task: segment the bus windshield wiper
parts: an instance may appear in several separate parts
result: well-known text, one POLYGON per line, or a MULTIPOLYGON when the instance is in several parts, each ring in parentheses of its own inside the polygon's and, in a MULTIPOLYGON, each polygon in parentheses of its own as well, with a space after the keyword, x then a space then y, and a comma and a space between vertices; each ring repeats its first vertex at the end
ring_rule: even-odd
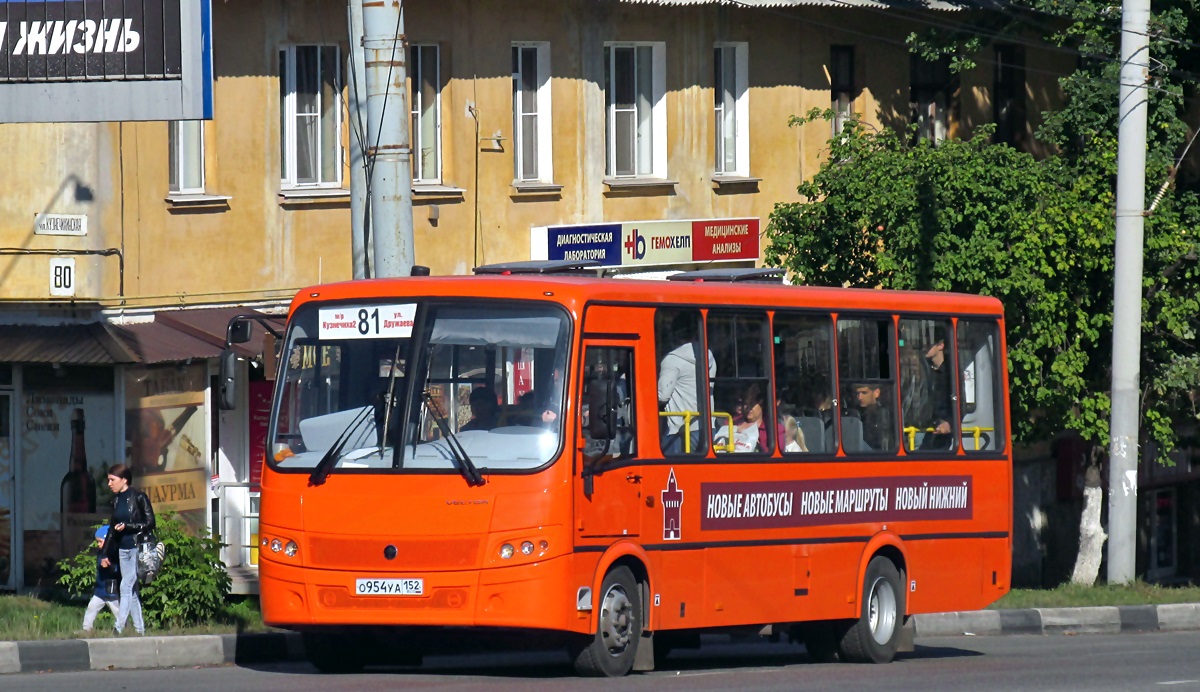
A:
POLYGON ((368 406, 354 417, 313 469, 308 481, 309 486, 318 486, 324 483, 335 462, 341 455, 343 449, 348 441, 358 429, 373 413, 372 407, 368 406))
POLYGON ((458 464, 459 470, 470 486, 483 486, 485 482, 480 473, 461 444, 456 435, 450 428, 446 419, 441 412, 429 390, 425 389, 423 393, 423 400, 427 409, 433 416, 436 423, 442 434, 448 448, 458 464))

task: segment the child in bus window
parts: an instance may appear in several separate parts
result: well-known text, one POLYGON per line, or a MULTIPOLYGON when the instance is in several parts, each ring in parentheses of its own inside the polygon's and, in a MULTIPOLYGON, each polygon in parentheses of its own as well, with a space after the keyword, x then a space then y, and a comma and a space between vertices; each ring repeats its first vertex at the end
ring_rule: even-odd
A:
POLYGON ((784 451, 789 453, 804 452, 808 451, 803 433, 794 417, 786 414, 783 419, 784 423, 785 446, 784 451))

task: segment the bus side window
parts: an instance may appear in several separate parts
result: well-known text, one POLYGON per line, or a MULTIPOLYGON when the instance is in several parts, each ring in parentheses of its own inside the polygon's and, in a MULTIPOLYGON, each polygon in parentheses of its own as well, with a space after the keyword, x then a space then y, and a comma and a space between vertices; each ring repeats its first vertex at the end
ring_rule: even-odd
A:
POLYGON ((790 315, 776 312, 773 325, 774 367, 776 377, 777 423, 776 427, 778 442, 782 453, 835 453, 837 449, 835 423, 835 400, 833 369, 832 322, 829 316, 790 315))
POLYGON ((710 396, 699 396, 707 387, 705 383, 716 376, 716 364, 709 353, 706 357, 703 346, 701 313, 695 309, 673 309, 663 308, 655 313, 655 335, 657 363, 657 396, 659 404, 660 436, 661 449, 664 456, 689 455, 704 455, 707 449, 707 435, 701 435, 702 424, 711 406, 710 396))
POLYGON ((842 443, 846 454, 876 454, 896 451, 898 439, 895 380, 893 370, 893 332, 891 318, 850 319, 839 318, 837 322, 838 345, 839 383, 842 402, 841 411, 842 443))
POLYGON ((766 312, 724 312, 710 311, 707 322, 708 344, 716 363, 716 375, 713 379, 713 409, 711 423, 714 451, 718 453, 733 452, 771 454, 775 436, 775 400, 770 380, 770 358, 768 322, 766 312))
POLYGON ((959 319, 958 324, 958 384, 960 393, 961 443, 965 453, 1004 451, 1005 429, 1006 422, 1002 388, 1001 369, 1005 365, 997 359, 1000 345, 998 325, 994 321, 959 319))
POLYGON ((906 451, 937 452, 953 452, 956 448, 958 418, 955 397, 953 332, 950 320, 901 319, 899 323, 900 385, 902 440, 906 451))
MULTIPOLYGON (((584 388, 580 405, 580 429, 584 438, 586 455, 590 457, 609 456, 613 458, 630 458, 636 456, 635 406, 633 400, 633 350, 628 348, 590 346, 586 351, 583 376, 584 388), (604 436, 593 437, 593 417, 607 416, 610 403, 614 408, 613 435, 611 439, 604 436)), ((604 428, 599 419, 596 429, 604 428)))

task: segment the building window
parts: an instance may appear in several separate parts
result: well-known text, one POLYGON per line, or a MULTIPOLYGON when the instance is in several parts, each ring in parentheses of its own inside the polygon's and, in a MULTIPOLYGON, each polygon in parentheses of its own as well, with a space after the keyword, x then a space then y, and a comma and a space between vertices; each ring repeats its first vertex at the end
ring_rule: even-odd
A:
POLYGON ((606 174, 611 177, 643 177, 666 178, 665 43, 609 44, 604 47, 605 69, 607 165, 606 174))
POLYGON ((409 77, 411 86, 410 99, 411 109, 412 173, 414 182, 432 184, 441 183, 441 146, 439 45, 414 45, 410 47, 409 77))
POLYGON ((831 97, 831 108, 835 114, 832 123, 832 132, 835 136, 841 133, 846 122, 853 117, 853 103, 855 87, 854 82, 854 46, 831 46, 829 70, 831 97))
POLYGON ((995 47, 994 97, 993 102, 996 130, 993 142, 1017 146, 1023 142, 1023 130, 1025 123, 1025 75, 1023 50, 1019 46, 1007 45, 1000 45, 995 47))
POLYGON ((205 190, 203 121, 192 120, 190 121, 173 121, 169 123, 169 189, 171 193, 192 194, 202 194, 205 190))
POLYGON ((736 176, 749 176, 749 144, 748 127, 749 109, 747 69, 748 43, 720 43, 714 47, 715 175, 736 176))
POLYGON ((342 179, 341 117, 342 113, 340 67, 341 63, 340 48, 335 45, 294 45, 280 50, 281 152, 281 178, 283 187, 304 187, 309 186, 340 187, 342 179))
POLYGON ((910 95, 914 114, 913 118, 918 127, 917 138, 937 143, 947 137, 949 128, 948 114, 953 86, 948 60, 944 58, 932 62, 914 55, 911 60, 911 76, 910 95))
POLYGON ((520 182, 553 182, 551 148, 551 106, 549 58, 549 43, 517 43, 512 46, 515 181, 520 182))

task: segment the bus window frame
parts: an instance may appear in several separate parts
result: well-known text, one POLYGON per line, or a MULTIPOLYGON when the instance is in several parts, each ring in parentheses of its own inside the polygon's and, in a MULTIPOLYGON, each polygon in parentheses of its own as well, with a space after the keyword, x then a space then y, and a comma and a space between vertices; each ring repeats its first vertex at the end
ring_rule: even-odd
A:
MULTIPOLYGON (((390 294, 331 300, 310 300, 289 313, 281 349, 287 349, 292 339, 296 312, 366 304, 413 303, 417 305, 412 334, 413 348, 410 352, 408 370, 423 375, 427 364, 429 339, 432 327, 427 315, 434 306, 475 305, 482 303, 522 306, 547 306, 557 311, 565 321, 566 327, 562 349, 564 355, 563 372, 571 374, 578 326, 572 312, 561 301, 513 298, 482 298, 474 296, 418 295, 399 295, 390 294), (424 343, 424 348, 417 348, 418 343, 424 343)), ((480 467, 485 476, 521 476, 542 473, 568 456, 568 422, 564 419, 571 384, 564 374, 560 403, 558 447, 546 463, 526 469, 480 467)), ((313 467, 288 468, 279 466, 272 451, 277 434, 276 426, 284 389, 276 385, 272 398, 272 415, 267 432, 266 470, 283 475, 311 475, 313 467)), ((363 475, 394 476, 457 476, 460 472, 456 469, 400 468, 333 468, 329 474, 356 476, 363 475)), ((416 378, 405 375, 404 387, 406 391, 404 404, 393 413, 406 429, 414 408, 422 405, 416 401, 416 378)), ((276 382, 281 382, 286 366, 286 359, 280 357, 276 382)), ((410 445, 412 440, 405 436, 404 445, 410 445)))

